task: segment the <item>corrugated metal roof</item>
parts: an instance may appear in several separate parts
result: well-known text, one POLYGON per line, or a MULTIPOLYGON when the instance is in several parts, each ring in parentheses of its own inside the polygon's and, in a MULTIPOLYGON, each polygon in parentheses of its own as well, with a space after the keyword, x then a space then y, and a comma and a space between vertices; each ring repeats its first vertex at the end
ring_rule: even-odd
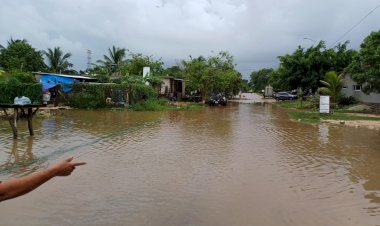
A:
POLYGON ((63 77, 78 79, 82 79, 95 80, 93 79, 97 80, 98 79, 90 77, 78 75, 72 75, 58 74, 52 73, 38 72, 34 72, 34 74, 45 75, 51 75, 63 77))

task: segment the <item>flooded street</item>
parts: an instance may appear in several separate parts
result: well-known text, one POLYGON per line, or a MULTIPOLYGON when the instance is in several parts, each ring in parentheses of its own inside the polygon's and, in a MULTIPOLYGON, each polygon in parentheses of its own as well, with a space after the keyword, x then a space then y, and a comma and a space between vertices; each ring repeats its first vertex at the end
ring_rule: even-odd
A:
POLYGON ((205 108, 198 111, 140 112, 66 110, 57 112, 54 117, 35 119, 35 137, 29 137, 26 122, 20 122, 20 135, 18 141, 13 141, 10 126, 6 121, 0 121, 0 180, 5 180, 33 172, 72 155, 88 164, 79 168, 69 177, 53 179, 28 195, 0 203, 0 225, 174 225, 255 225, 272 226, 287 225, 291 226, 380 225, 380 132, 375 130, 329 125, 308 125, 291 121, 285 110, 268 103, 232 103, 225 107, 205 108))

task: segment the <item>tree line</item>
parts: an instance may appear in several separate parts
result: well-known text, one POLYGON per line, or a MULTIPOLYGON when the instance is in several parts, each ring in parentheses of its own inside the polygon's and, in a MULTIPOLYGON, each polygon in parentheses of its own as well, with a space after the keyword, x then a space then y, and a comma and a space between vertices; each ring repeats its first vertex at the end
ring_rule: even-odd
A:
POLYGON ((349 75, 356 82, 362 86, 362 90, 367 93, 375 92, 380 93, 380 31, 376 31, 369 34, 363 41, 358 51, 351 49, 347 49, 348 41, 339 44, 332 48, 327 48, 325 42, 321 41, 315 45, 305 49, 300 46, 292 53, 283 55, 278 57, 279 61, 279 67, 275 69, 273 68, 267 68, 252 72, 250 76, 249 86, 256 91, 262 91, 267 85, 271 85, 276 90, 293 90, 299 88, 303 90, 310 90, 317 91, 321 85, 327 85, 320 80, 331 80, 333 74, 326 75, 329 72, 333 72, 341 78, 345 75, 349 75))
POLYGON ((143 83, 145 82, 142 78, 143 67, 150 67, 150 76, 144 79, 153 83, 159 83, 164 76, 170 76, 183 79, 187 82, 186 86, 186 90, 189 94, 200 95, 203 99, 216 93, 223 93, 228 96, 236 95, 245 84, 240 73, 236 69, 233 57, 230 53, 223 51, 214 56, 205 57, 201 56, 195 57, 189 56, 189 59, 184 59, 173 66, 165 68, 162 59, 155 59, 151 56, 144 55, 140 53, 134 53, 125 48, 113 46, 109 48, 107 53, 88 68, 78 72, 72 69, 74 65, 70 61, 71 53, 66 53, 59 47, 50 48, 40 51, 34 48, 24 39, 13 40, 11 37, 6 46, 0 45, 0 78, 2 80, 12 77, 23 83, 33 83, 34 79, 31 72, 43 71, 52 73, 75 74, 84 74, 98 78, 98 82, 131 83, 143 83))

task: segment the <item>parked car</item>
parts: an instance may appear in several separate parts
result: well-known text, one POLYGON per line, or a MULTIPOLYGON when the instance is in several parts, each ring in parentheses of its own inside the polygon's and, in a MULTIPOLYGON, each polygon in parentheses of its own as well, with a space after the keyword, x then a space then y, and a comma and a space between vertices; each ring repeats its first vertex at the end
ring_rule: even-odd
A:
POLYGON ((274 93, 274 98, 277 100, 292 100, 297 99, 297 95, 291 94, 287 92, 279 92, 275 94, 274 93))
POLYGON ((214 95, 209 98, 207 102, 210 106, 214 106, 219 105, 226 106, 227 104, 227 98, 221 93, 217 93, 219 94, 214 95))

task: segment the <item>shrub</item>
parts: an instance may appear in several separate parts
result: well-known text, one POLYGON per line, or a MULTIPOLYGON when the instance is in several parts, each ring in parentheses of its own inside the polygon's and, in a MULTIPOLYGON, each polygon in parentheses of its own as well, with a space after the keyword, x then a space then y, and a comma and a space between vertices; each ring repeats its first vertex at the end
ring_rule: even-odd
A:
MULTIPOLYGON (((153 109, 148 106, 156 104, 152 102, 143 103, 143 101, 149 100, 157 97, 157 90, 151 87, 141 83, 128 84, 102 83, 73 83, 73 91, 68 96, 68 105, 78 108, 100 108, 110 106, 119 105, 124 105, 124 103, 128 101, 132 105, 139 104, 148 109, 153 109), (111 103, 107 103, 106 100, 107 98, 111 98, 111 103), (126 98, 129 97, 129 100, 126 98)), ((140 108, 136 105, 136 108, 140 108)))
POLYGON ((352 105, 358 102, 353 96, 348 96, 350 97, 344 96, 342 96, 338 98, 338 104, 342 106, 352 105))
POLYGON ((147 99, 149 100, 138 102, 140 103, 133 104, 131 107, 132 110, 137 111, 160 111, 166 109, 167 103, 156 99, 147 99))
POLYGON ((13 104, 14 102, 14 98, 18 96, 24 96, 28 97, 31 101, 31 102, 36 104, 42 102, 42 84, 36 83, 38 84, 28 84, 22 83, 15 77, 10 77, 0 82, 0 103, 4 103, 13 104))
POLYGON ((130 104, 135 104, 142 100, 146 100, 154 98, 158 96, 157 90, 150 86, 140 83, 135 83, 131 85, 130 86, 130 96, 129 101, 130 99, 130 104))
POLYGON ((73 107, 80 108, 101 108, 107 106, 106 98, 110 98, 114 104, 117 104, 126 102, 126 98, 128 91, 128 87, 125 85, 109 83, 73 83, 73 91, 68 96, 68 105, 73 107))

